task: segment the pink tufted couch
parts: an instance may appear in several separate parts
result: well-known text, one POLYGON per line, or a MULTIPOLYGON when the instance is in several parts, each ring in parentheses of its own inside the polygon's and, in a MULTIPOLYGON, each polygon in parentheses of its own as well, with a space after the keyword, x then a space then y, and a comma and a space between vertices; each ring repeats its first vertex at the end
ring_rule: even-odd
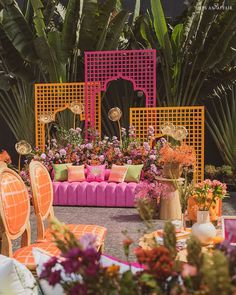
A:
POLYGON ((86 182, 88 181, 80 182, 57 182, 53 181, 54 199, 53 205, 84 206, 89 206, 112 207, 134 207, 134 193, 137 183, 133 182, 127 183, 126 182, 120 183, 107 182, 111 170, 107 169, 106 172, 105 181, 101 182, 86 182))

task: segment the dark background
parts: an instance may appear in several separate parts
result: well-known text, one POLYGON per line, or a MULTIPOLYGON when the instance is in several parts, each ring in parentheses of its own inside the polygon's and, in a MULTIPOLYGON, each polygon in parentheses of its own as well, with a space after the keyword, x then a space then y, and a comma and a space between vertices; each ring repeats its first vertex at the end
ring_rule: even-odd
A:
MULTIPOLYGON (((13 160, 16 164, 17 156, 14 147, 16 141, 12 133, 9 129, 0 114, 0 149, 4 149, 8 151, 12 157, 13 160)), ((174 18, 180 15, 186 7, 186 4, 190 1, 186 0, 161 0, 167 17, 174 18)), ((217 165, 222 164, 222 161, 213 141, 208 131, 206 129, 206 140, 205 145, 208 147, 205 152, 205 157, 206 163, 213 163, 217 165)), ((123 0, 124 4, 128 10, 133 11, 135 3, 135 0, 123 0)), ((150 0, 141 0, 141 9, 143 12, 150 7, 150 0)), ((18 0, 18 1, 21 6, 22 1, 18 0)), ((66 5, 66 0, 63 1, 66 5)))

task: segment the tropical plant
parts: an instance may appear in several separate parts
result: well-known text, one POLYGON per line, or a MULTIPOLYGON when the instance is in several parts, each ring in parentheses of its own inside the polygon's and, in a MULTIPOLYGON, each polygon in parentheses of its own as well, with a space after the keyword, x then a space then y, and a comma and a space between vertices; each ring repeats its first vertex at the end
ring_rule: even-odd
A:
MULTIPOLYGON (((12 131, 17 140, 23 138, 32 143, 34 135, 34 111, 33 82, 64 82, 83 81, 83 52, 86 50, 108 50, 117 49, 126 39, 120 39, 127 24, 130 14, 120 6, 118 0, 108 0, 104 1, 96 0, 81 1, 77 0, 69 0, 65 9, 58 1, 24 0, 21 10, 15 0, 0 0, 0 9, 1 13, 0 22, 0 58, 6 74, 11 73, 17 77, 17 89, 6 92, 1 92, 1 100, 4 100, 0 108, 1 114, 12 131)), ((68 111, 66 116, 70 115, 70 119, 66 121, 63 115, 58 116, 59 122, 68 122, 67 128, 72 126, 73 115, 68 111)), ((139 6, 137 1, 136 8, 133 20, 137 17, 137 13, 139 6)))
POLYGON ((234 86, 231 91, 231 95, 228 91, 228 93, 219 92, 215 92, 215 98, 210 102, 212 103, 208 106, 212 108, 212 113, 207 108, 207 114, 208 118, 207 125, 223 159, 225 164, 230 165, 234 170, 236 166, 236 113, 236 87, 234 86))
POLYGON ((223 84, 227 86, 232 84, 236 79, 236 68, 232 63, 236 56, 236 4, 235 0, 223 1, 225 0, 195 0, 189 8, 186 19, 173 27, 167 24, 160 0, 151 0, 151 13, 144 16, 139 19, 141 42, 145 40, 144 44, 151 48, 156 48, 158 51, 158 73, 159 79, 158 84, 159 104, 168 106, 193 105, 197 103, 198 99, 212 92, 218 85, 223 84))

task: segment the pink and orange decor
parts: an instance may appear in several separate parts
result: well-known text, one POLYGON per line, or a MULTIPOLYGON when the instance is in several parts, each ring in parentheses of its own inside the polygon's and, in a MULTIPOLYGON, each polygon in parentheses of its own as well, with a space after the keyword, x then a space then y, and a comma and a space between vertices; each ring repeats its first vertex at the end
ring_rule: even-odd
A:
POLYGON ((39 248, 47 252, 52 255, 56 255, 60 254, 60 250, 55 247, 54 243, 50 242, 31 244, 30 225, 29 221, 30 211, 30 199, 25 185, 20 176, 12 170, 8 168, 3 168, 0 172, 0 219, 2 243, 1 254, 14 258, 32 270, 34 270, 36 266, 32 252, 33 247, 39 248), (21 238, 21 247, 13 253, 12 245, 12 241, 21 238))
MULTIPOLYGON (((33 203, 36 216, 37 220, 37 238, 38 242, 47 240, 51 241, 52 239, 51 228, 45 229, 44 221, 54 216, 53 207, 52 208, 53 198, 53 191, 52 182, 49 174, 47 170, 44 165, 37 161, 31 161, 29 166, 30 176, 33 194, 33 203)), ((97 245, 98 249, 102 248, 104 241, 106 233, 106 228, 101 226, 96 225, 76 224, 69 224, 67 226, 72 233, 78 238, 87 233, 91 233, 97 236, 97 245)))
MULTIPOLYGON (((97 82, 99 83, 97 88, 93 88, 94 92, 91 97, 86 96, 86 115, 91 118, 91 125, 94 121, 93 117, 95 113, 95 106, 96 108, 95 100, 96 94, 102 91, 106 91, 108 83, 113 80, 121 78, 132 82, 134 90, 142 91, 146 97, 146 107, 156 107, 156 50, 150 49, 144 50, 127 50, 105 51, 101 51, 85 52, 85 82, 93 83, 97 82)), ((88 120, 86 119, 85 123, 88 124, 88 120)))

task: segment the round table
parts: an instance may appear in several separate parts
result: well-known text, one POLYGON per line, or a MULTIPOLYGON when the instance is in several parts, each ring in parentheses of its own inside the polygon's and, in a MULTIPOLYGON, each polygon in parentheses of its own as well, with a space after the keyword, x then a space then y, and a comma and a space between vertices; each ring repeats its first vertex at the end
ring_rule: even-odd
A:
POLYGON ((165 195, 167 196, 161 198, 160 205, 160 209, 159 218, 162 220, 178 220, 176 219, 182 220, 181 204, 180 203, 179 192, 175 184, 176 181, 181 182, 183 182, 183 178, 177 179, 169 179, 161 177, 157 177, 157 181, 166 185, 165 195))

